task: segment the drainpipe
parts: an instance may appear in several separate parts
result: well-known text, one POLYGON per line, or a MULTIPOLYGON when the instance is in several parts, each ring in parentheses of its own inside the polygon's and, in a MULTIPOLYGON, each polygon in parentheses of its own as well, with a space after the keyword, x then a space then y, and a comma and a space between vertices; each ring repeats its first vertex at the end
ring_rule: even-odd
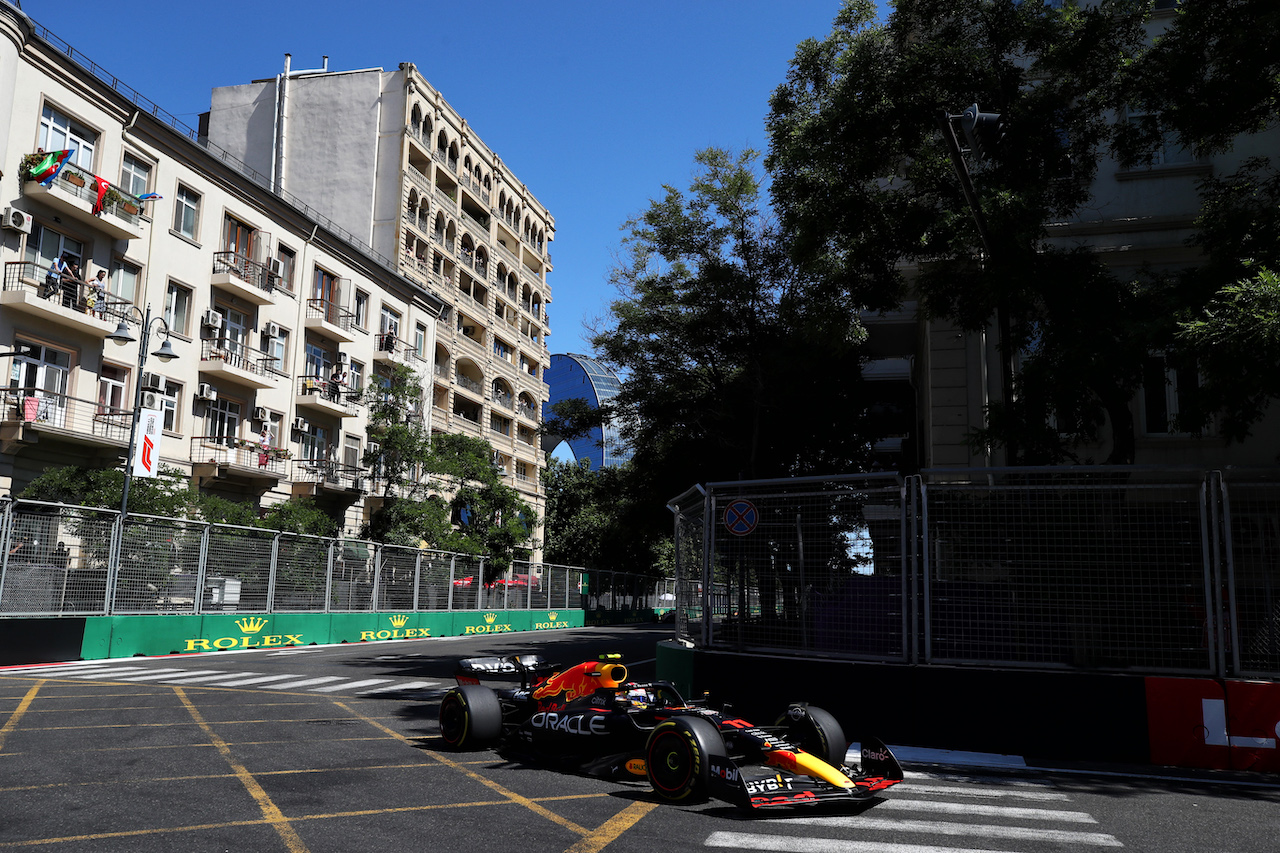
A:
POLYGON ((285 53, 284 71, 276 79, 276 95, 275 132, 273 142, 272 187, 275 194, 281 194, 285 188, 286 154, 286 143, 288 136, 288 83, 290 77, 303 74, 320 73, 328 73, 328 55, 322 56, 322 68, 291 71, 291 54, 285 53))

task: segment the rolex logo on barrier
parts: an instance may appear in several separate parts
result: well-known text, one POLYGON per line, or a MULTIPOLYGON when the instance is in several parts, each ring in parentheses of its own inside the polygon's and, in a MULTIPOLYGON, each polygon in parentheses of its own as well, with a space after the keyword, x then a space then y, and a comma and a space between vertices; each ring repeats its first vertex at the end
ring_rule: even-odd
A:
POLYGON ((506 624, 498 623, 499 614, 494 612, 487 612, 482 615, 485 624, 466 626, 464 630, 464 634, 483 634, 512 632, 514 629, 511 624, 506 624))
POLYGON ((270 620, 257 616, 248 616, 235 620, 233 624, 242 632, 240 636, 220 637, 212 640, 204 638, 186 639, 185 652, 279 647, 284 646, 304 645, 302 634, 260 634, 270 620))
POLYGON ((235 621, 235 625, 240 628, 243 633, 248 634, 257 634, 267 623, 267 619, 259 617, 247 617, 235 621))
POLYGON ((397 614, 387 617, 392 626, 392 630, 361 631, 359 639, 363 641, 422 638, 431 636, 431 628, 406 628, 409 617, 404 614, 397 614))
POLYGON ((541 630, 561 628, 566 628, 570 627, 569 622, 565 621, 557 621, 558 611, 547 611, 547 621, 543 622, 536 622, 532 625, 534 630, 541 630))

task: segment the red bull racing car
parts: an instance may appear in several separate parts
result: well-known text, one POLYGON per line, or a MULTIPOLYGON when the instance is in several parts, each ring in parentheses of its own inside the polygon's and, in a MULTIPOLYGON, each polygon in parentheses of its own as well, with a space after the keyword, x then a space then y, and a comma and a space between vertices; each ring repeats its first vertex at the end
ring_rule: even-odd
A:
POLYGON ((734 716, 727 707, 717 710, 700 701, 685 701, 669 682, 639 683, 627 681, 627 669, 612 655, 562 670, 535 654, 460 660, 455 686, 442 698, 439 716, 441 735, 447 747, 458 750, 493 747, 503 754, 603 778, 647 780, 661 799, 675 803, 694 803, 715 797, 746 809, 866 800, 903 780, 902 768, 888 748, 873 737, 862 742, 860 767, 844 763, 848 744, 836 719, 820 708, 793 702, 772 726, 758 726, 734 716), (495 688, 479 683, 483 677, 519 677, 519 686, 495 688))

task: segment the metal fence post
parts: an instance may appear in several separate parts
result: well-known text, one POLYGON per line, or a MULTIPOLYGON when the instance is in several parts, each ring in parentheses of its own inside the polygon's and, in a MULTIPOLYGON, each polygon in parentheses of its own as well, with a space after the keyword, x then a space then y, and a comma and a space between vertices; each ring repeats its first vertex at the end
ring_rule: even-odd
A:
POLYGON ((421 549, 415 549, 415 561, 412 602, 414 611, 418 611, 419 607, 420 597, 421 573, 423 553, 421 549))
MULTIPOLYGON (((1238 676, 1241 671, 1241 642, 1243 638, 1240 627, 1237 599, 1230 496, 1226 483, 1220 471, 1212 472, 1214 489, 1220 500, 1221 510, 1223 547, 1218 553, 1218 587, 1227 589, 1227 624, 1223 627, 1228 628, 1230 633, 1219 638, 1219 646, 1228 646, 1231 650, 1231 672, 1238 676)), ((1220 672, 1221 676, 1225 677, 1227 672, 1220 672)))
POLYGON ((123 530, 125 518, 123 514, 118 514, 114 519, 111 530, 111 540, 108 550, 108 567, 104 593, 103 610, 104 614, 109 615, 113 613, 115 608, 116 589, 118 582, 123 543, 123 530))
POLYGON ((456 564, 456 554, 450 555, 449 579, 447 605, 447 609, 453 611, 454 587, 456 564))
POLYGON ((373 584, 370 599, 370 608, 371 612, 376 612, 379 610, 381 598, 381 584, 383 548, 381 544, 375 543, 373 555, 374 567, 373 584))
POLYGON ((332 539, 328 540, 327 557, 326 584, 324 606, 323 612, 328 613, 333 611, 333 602, 332 597, 335 565, 336 559, 335 548, 337 540, 332 539))
POLYGON ((202 531, 197 561, 197 574, 196 578, 193 613, 198 614, 202 612, 205 585, 207 576, 207 565, 212 526, 211 524, 206 523, 202 531))
POLYGON ((269 612, 275 610, 275 591, 278 571, 279 549, 282 533, 276 532, 272 539, 269 566, 266 599, 266 607, 269 612))
POLYGON ((931 579, 932 575, 929 515, 929 494, 927 485, 921 477, 919 483, 918 512, 915 517, 915 530, 913 536, 913 547, 918 549, 917 565, 921 584, 919 592, 923 622, 923 650, 916 661, 927 663, 932 661, 933 654, 932 631, 932 592, 931 579))
POLYGON ((710 648, 714 635, 712 621, 712 595, 714 552, 714 489, 708 489, 704 497, 703 528, 703 562, 701 574, 702 620, 701 630, 703 647, 710 648))
POLYGON ((11 535, 13 522, 13 509, 14 501, 6 498, 3 514, 3 528, 0 532, 0 602, 3 602, 6 590, 5 583, 9 559, 11 535))

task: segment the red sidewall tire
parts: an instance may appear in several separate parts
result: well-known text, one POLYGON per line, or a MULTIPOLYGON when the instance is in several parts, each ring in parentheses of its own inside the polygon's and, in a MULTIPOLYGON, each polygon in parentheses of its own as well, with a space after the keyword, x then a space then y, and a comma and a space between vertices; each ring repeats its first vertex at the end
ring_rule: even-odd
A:
POLYGON ((725 752, 721 736, 713 724, 699 718, 675 717, 659 724, 650 735, 646 748, 646 762, 648 779, 658 797, 669 802, 701 802, 707 799, 710 779, 709 759, 716 755, 723 756, 725 752))

